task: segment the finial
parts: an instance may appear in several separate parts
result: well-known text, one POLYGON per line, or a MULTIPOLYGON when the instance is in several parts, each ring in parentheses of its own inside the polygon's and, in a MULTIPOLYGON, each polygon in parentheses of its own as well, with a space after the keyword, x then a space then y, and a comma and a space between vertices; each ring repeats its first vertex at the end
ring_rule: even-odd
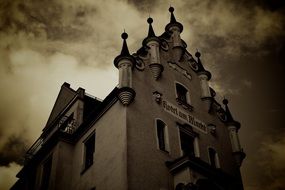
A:
POLYGON ((199 49, 195 49, 198 51, 196 51, 195 56, 199 59, 201 55, 201 54, 198 50, 199 49))
POLYGON ((153 20, 150 16, 147 20, 147 21, 149 25, 148 37, 155 37, 155 34, 152 26, 153 20))
POLYGON ((223 101, 222 101, 225 106, 225 109, 228 123, 229 122, 233 122, 234 120, 229 109, 228 104, 228 99, 227 99, 224 97, 223 101))
POLYGON ((211 78, 211 73, 209 71, 205 70, 205 69, 200 58, 201 56, 201 54, 198 50, 199 49, 195 49, 198 51, 196 51, 195 55, 197 58, 198 69, 197 71, 198 73, 206 75, 208 78, 209 81, 211 78))
POLYGON ((173 13, 174 12, 174 8, 170 5, 169 10, 169 12, 173 13))
POLYGON ((124 31, 121 35, 121 38, 125 40, 128 38, 128 34, 125 32, 125 28, 124 31))
POLYGON ((228 100, 224 97, 223 101, 222 101, 224 105, 227 105, 228 104, 228 100))
POLYGON ((150 16, 147 20, 148 23, 151 24, 153 23, 153 20, 150 16))

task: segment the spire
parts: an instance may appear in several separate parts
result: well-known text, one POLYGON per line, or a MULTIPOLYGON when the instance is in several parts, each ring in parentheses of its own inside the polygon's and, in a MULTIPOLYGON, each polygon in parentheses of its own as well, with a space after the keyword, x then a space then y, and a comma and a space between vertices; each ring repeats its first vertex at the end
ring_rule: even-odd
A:
POLYGON ((205 71, 205 70, 202 63, 200 58, 201 56, 201 54, 198 50, 198 48, 195 54, 195 55, 197 58, 198 65, 198 69, 201 71, 205 71))
POLYGON ((128 34, 124 31, 121 35, 121 37, 123 40, 123 44, 121 52, 121 54, 119 55, 124 56, 129 56, 130 55, 127 44, 126 39, 128 38, 128 34))
POLYGON ((197 58, 198 69, 197 72, 203 74, 207 75, 208 76, 208 80, 212 79, 211 78, 211 73, 209 71, 205 70, 205 69, 200 58, 201 57, 201 53, 197 50, 197 53, 196 51, 195 55, 197 58))
POLYGON ((155 34, 152 26, 153 20, 150 16, 147 20, 147 21, 149 24, 148 36, 146 37, 155 37, 155 34))
POLYGON ((120 55, 117 56, 114 60, 114 64, 118 69, 118 64, 121 59, 123 58, 130 59, 132 62, 134 58, 130 55, 126 40, 128 38, 128 34, 125 31, 124 29, 124 31, 121 35, 122 40, 123 38, 123 42, 122 49, 120 55))
POLYGON ((228 106, 228 101, 225 97, 223 100, 224 101, 222 101, 225 106, 226 118, 228 124, 232 124, 239 128, 240 128, 240 123, 234 120, 228 106))
POLYGON ((175 26, 179 28, 180 32, 180 34, 183 30, 183 25, 181 23, 177 22, 175 17, 174 14, 174 8, 170 6, 169 8, 169 12, 171 13, 170 19, 170 23, 166 25, 165 30, 168 31, 169 31, 171 27, 175 26))
POLYGON ((176 23, 177 22, 173 12, 174 12, 174 8, 170 6, 169 10, 170 14, 171 12, 170 23, 176 23))
POLYGON ((160 42, 159 38, 156 36, 152 26, 153 20, 150 16, 147 20, 147 21, 149 25, 148 36, 144 39, 142 43, 144 47, 145 46, 146 46, 148 42, 153 40, 159 42, 160 42))

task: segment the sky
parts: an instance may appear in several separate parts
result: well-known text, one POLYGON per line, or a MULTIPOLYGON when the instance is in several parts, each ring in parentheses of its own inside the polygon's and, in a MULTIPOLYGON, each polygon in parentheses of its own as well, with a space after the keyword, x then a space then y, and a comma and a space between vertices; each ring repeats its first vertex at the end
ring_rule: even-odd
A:
POLYGON ((218 101, 225 95, 229 100, 229 105, 235 119, 242 124, 239 132, 241 143, 247 155, 241 168, 244 185, 246 190, 278 190, 285 189, 285 132, 282 120, 285 112, 285 2, 281 0, 241 0, 237 1, 223 0, 175 0, 171 1, 157 0, 111 0, 107 1, 99 0, 74 0, 70 1, 60 0, 0 0, 0 90, 1 94, 0 103, 0 189, 8 189, 16 180, 15 176, 22 166, 24 153, 40 135, 42 130, 45 125, 61 85, 66 81, 75 89, 79 87, 85 88, 88 93, 103 99, 117 84, 118 78, 118 71, 113 65, 113 59, 119 54, 122 43, 120 36, 124 28, 129 35, 128 43, 131 53, 140 48, 142 40, 146 37, 148 28, 146 20, 150 14, 154 21, 153 26, 156 34, 163 34, 165 25, 169 22, 169 14, 168 9, 171 4, 175 9, 176 19, 183 24, 184 30, 180 37, 188 44, 187 50, 193 54, 199 49, 202 54, 201 58, 206 69, 212 73, 212 78, 210 84, 218 93, 218 101))

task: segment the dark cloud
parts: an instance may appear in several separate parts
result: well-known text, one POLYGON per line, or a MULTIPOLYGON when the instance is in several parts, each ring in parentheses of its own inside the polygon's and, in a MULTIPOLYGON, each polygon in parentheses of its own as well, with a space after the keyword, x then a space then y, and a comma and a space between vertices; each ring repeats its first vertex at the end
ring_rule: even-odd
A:
MULTIPOLYGON (((23 156, 24 154, 27 150, 28 149, 27 145, 27 141, 22 137, 21 137, 13 135, 8 138, 8 139, 2 147, 0 154, 0 167, 3 166, 9 166, 10 163, 14 162, 18 164, 22 165, 24 160, 23 161, 23 156)), ((22 135, 24 135, 23 133, 22 135)))
POLYGON ((157 35, 161 34, 169 19, 168 7, 170 3, 175 7, 176 19, 184 25, 182 37, 188 45, 188 50, 193 54, 197 47, 202 53, 202 61, 206 68, 212 72, 213 76, 211 84, 218 93, 218 99, 225 95, 230 99, 230 104, 234 117, 242 123, 240 133, 241 141, 247 153, 247 157, 242 168, 242 172, 246 189, 257 190, 264 186, 263 181, 268 178, 270 182, 267 189, 280 189, 285 186, 273 172, 283 177, 283 171, 275 167, 274 163, 280 163, 284 158, 281 154, 284 143, 283 123, 282 119, 285 112, 285 87, 283 82, 285 78, 285 32, 284 0, 254 0, 250 1, 208 0, 176 1, 166 2, 162 0, 143 0, 113 1, 76 0, 69 2, 62 0, 32 0, 28 1, 16 0, 1 0, 0 5, 0 89, 1 93, 0 112, 0 164, 5 165, 16 161, 24 151, 39 135, 44 125, 56 97, 60 85, 65 81, 84 87, 95 95, 103 97, 116 85, 117 79, 116 71, 112 65, 113 59, 118 53, 121 46, 120 32, 125 28, 129 35, 128 43, 130 51, 134 52, 140 47, 142 39, 146 36, 147 30, 146 20, 149 13, 154 19, 153 26, 157 35), (106 85, 102 86, 99 81, 106 81, 106 85), (272 162, 260 162, 260 160, 272 160, 272 162), (260 153, 256 157, 256 150, 260 153))

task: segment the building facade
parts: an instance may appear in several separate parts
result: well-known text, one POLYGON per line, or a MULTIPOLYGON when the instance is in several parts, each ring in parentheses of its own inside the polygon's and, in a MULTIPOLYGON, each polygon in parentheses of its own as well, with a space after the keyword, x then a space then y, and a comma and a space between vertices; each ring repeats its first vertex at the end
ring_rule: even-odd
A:
POLYGON ((225 98, 222 105, 215 100, 215 91, 208 84, 212 74, 203 67, 200 53, 196 52, 194 56, 186 50, 187 44, 179 37, 183 30, 183 25, 177 21, 174 15, 174 8, 170 7, 170 21, 165 28, 165 32, 158 37, 152 28, 153 18, 148 18, 149 29, 147 37, 143 40, 141 48, 135 54, 130 54, 126 42, 128 36, 125 32, 122 34, 123 44, 121 52, 114 60, 114 66, 119 70, 119 83, 106 98, 102 101, 85 93, 84 89, 73 90, 67 82, 63 84, 47 123, 40 137, 27 152, 24 167, 17 175, 18 180, 11 189, 44 190, 60 190, 64 189, 79 190, 141 189, 158 190, 238 190, 243 189, 242 181, 239 169, 245 156, 238 139, 239 122, 234 120, 228 107, 228 102, 225 98))

